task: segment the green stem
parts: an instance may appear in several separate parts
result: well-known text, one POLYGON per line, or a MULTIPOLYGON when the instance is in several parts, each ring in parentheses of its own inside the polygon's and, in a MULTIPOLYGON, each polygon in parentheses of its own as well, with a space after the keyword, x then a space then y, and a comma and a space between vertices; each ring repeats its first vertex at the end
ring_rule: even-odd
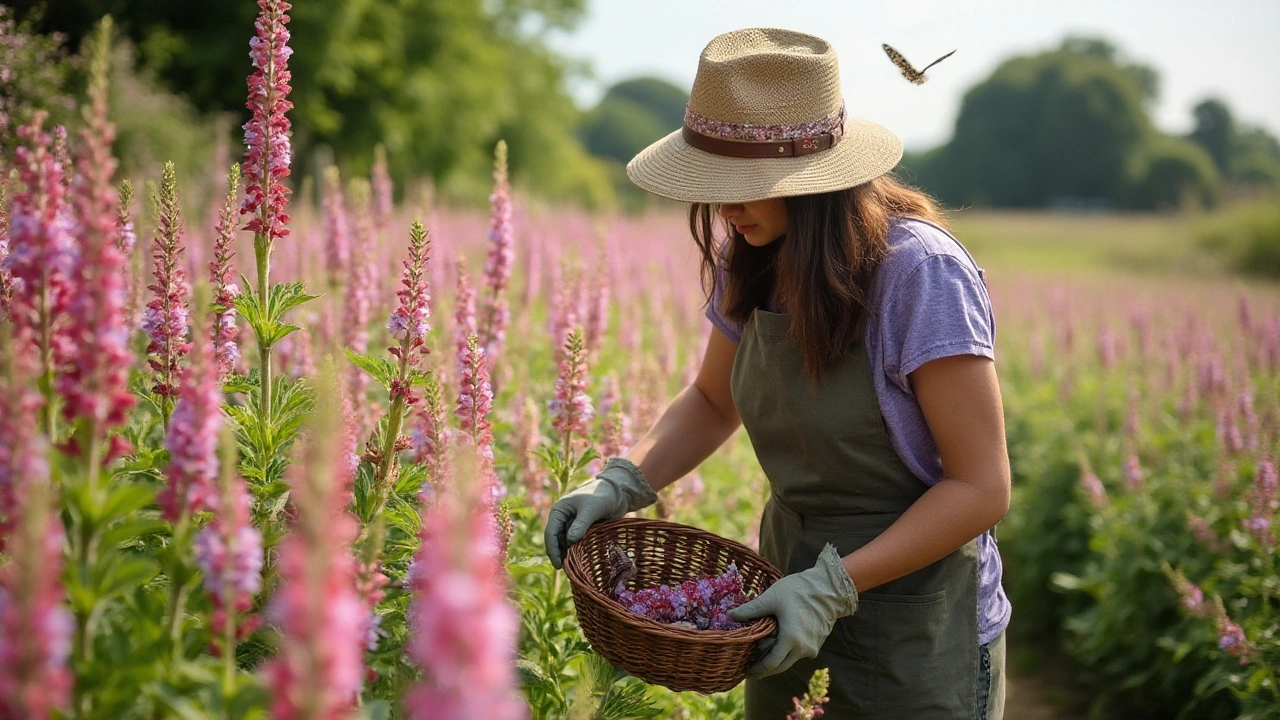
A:
MULTIPOLYGON (((97 437, 96 424, 92 419, 86 419, 81 428, 81 446, 84 450, 87 464, 84 478, 86 491, 82 497, 86 498, 87 506, 78 508, 73 513, 75 565, 79 574, 81 583, 86 583, 93 575, 98 547, 97 517, 102 501, 98 488, 102 449, 97 437)), ((79 667, 88 668, 94 661, 93 643, 93 621, 96 615, 97 601, 91 592, 90 604, 82 614, 77 613, 77 624, 75 639, 79 667)), ((80 717, 90 715, 93 699, 84 691, 83 678, 77 677, 75 685, 73 706, 80 717)))
POLYGON ((231 720, 232 716, 230 697, 234 691, 234 685, 236 666, 236 624, 235 619, 236 613, 234 608, 228 608, 227 617, 224 629, 224 641, 223 656, 224 662, 223 693, 227 709, 227 719, 231 720))
POLYGON ((50 291, 47 277, 40 297, 39 316, 40 321, 41 385, 45 400, 43 409, 46 435, 51 444, 57 443, 57 420, 54 402, 55 398, 54 383, 55 379, 54 364, 52 354, 52 317, 49 309, 51 304, 50 291))
MULTIPOLYGON (((259 233, 255 236, 255 252, 257 264, 258 284, 258 296, 263 312, 270 316, 269 300, 270 294, 269 280, 270 238, 267 234, 259 233)), ((260 410, 264 419, 271 417, 272 390, 271 347, 259 336, 259 353, 261 377, 260 392, 260 410)))
MULTIPOLYGON (((174 529, 172 546, 175 569, 179 569, 182 574, 182 579, 171 578, 173 582, 171 589, 167 628, 175 665, 181 660, 181 619, 186 598, 189 592, 186 569, 177 567, 185 562, 178 555, 179 549, 187 547, 187 534, 189 530, 189 521, 188 514, 184 508, 174 529)), ((178 575, 175 571, 171 575, 178 575)))

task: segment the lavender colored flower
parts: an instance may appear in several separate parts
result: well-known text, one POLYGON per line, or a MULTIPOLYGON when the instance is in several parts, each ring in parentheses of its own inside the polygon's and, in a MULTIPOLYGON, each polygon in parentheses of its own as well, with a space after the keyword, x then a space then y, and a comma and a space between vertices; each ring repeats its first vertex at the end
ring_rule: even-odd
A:
MULTIPOLYGON (((425 344, 426 334, 430 331, 429 286, 426 273, 429 256, 429 244, 426 231, 420 222, 415 221, 411 228, 410 258, 404 262, 404 271, 401 282, 402 288, 396 292, 400 303, 390 316, 387 326, 391 337, 400 341, 400 346, 390 348, 391 354, 411 367, 416 367, 428 350, 425 344)), ((412 395, 411 388, 402 384, 392 388, 391 397, 393 402, 400 397, 405 398, 408 405, 412 405, 417 400, 412 395)))
POLYGON ((455 409, 460 429, 468 439, 476 454, 478 475, 485 489, 485 498, 495 500, 502 495, 502 486, 497 477, 494 466, 492 425, 489 416, 492 410, 493 397, 484 350, 479 344, 479 338, 473 333, 468 339, 463 358, 464 365, 459 380, 459 396, 455 409))
POLYGON ((1280 498, 1277 494, 1277 467, 1268 457, 1259 461, 1252 489, 1248 496, 1250 516, 1242 521, 1243 526, 1252 533, 1256 540, 1265 548, 1270 549, 1275 543, 1276 537, 1273 528, 1273 521, 1280 504, 1280 498))
POLYGON ((158 210, 157 227, 152 246, 153 282, 148 288, 154 294, 144 313, 142 328, 148 338, 148 362, 154 374, 153 392, 164 401, 171 401, 178 393, 177 382, 181 361, 191 349, 191 343, 187 341, 190 291, 182 264, 183 243, 182 239, 183 225, 176 188, 176 171, 172 162, 165 162, 157 204, 158 210))
POLYGON ((286 26, 290 18, 286 13, 292 6, 285 0, 258 0, 260 12, 255 24, 256 35, 250 42, 250 55, 255 70, 248 78, 248 108, 253 115, 244 126, 247 149, 243 167, 246 184, 246 195, 240 209, 241 216, 257 214, 246 224, 246 229, 264 237, 268 246, 289 234, 287 204, 290 191, 282 181, 290 175, 291 149, 291 124, 285 113, 294 107, 287 97, 291 90, 288 60, 293 51, 288 46, 290 34, 286 26))
POLYGON ((505 141, 499 141, 495 151, 494 187, 490 199, 491 208, 488 238, 490 246, 484 270, 486 291, 478 332, 485 350, 491 371, 504 344, 510 318, 507 295, 514 255, 514 234, 507 164, 507 147, 505 141))
MULTIPOLYGON (((203 586, 213 600, 214 610, 211 626, 216 635, 228 631, 227 624, 235 622, 236 615, 250 610, 254 596, 260 593, 264 553, 261 533, 252 523, 250 512, 250 498, 244 480, 229 473, 224 473, 222 488, 212 520, 195 537, 195 559, 203 574, 203 586)), ((257 627, 255 622, 237 624, 231 640, 247 634, 257 627)), ((221 652, 234 653, 235 647, 225 648, 221 652)))

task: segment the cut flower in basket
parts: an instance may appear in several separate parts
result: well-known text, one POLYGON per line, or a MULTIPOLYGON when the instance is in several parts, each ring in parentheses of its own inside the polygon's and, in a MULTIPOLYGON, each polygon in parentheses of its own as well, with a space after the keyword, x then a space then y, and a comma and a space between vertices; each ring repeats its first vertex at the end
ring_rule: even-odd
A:
POLYGON ((610 542, 608 548, 610 567, 609 589, 614 600, 631 612, 665 624, 699 630, 735 630, 745 626, 729 617, 728 612, 749 600, 744 588, 743 579, 735 563, 730 563, 727 569, 719 575, 687 580, 679 584, 663 585, 633 591, 626 589, 626 582, 638 576, 638 569, 633 559, 618 544, 610 542))

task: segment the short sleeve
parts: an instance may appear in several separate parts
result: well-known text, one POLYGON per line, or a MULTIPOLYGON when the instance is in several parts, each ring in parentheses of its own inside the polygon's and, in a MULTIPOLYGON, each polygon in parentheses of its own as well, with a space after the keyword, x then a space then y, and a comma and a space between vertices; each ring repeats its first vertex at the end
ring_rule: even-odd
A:
POLYGON ((721 309, 725 280, 723 267, 718 267, 712 295, 706 310, 705 315, 712 325, 719 330, 728 338, 735 343, 740 343, 743 331, 743 324, 728 319, 722 314, 721 309))
POLYGON ((887 296, 881 315, 881 328, 885 373, 905 393, 912 394, 908 375, 925 363, 942 357, 970 354, 994 359, 995 323, 989 296, 980 274, 954 255, 935 254, 922 259, 910 274, 900 280, 887 296))

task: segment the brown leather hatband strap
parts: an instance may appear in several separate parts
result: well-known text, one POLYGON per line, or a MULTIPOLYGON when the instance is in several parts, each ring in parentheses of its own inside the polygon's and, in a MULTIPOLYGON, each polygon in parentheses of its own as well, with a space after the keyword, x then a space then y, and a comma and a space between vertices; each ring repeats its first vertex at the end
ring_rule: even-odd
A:
POLYGON ((682 139, 692 147, 711 153, 724 156, 746 158, 787 157, 801 156, 823 151, 829 149, 839 142, 839 137, 828 133, 814 136, 775 141, 748 141, 728 140, 700 134, 686 125, 682 129, 682 139))

